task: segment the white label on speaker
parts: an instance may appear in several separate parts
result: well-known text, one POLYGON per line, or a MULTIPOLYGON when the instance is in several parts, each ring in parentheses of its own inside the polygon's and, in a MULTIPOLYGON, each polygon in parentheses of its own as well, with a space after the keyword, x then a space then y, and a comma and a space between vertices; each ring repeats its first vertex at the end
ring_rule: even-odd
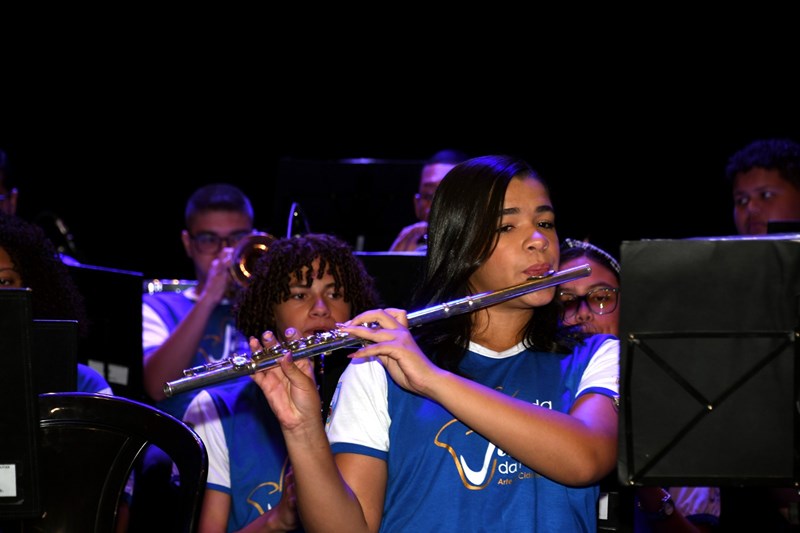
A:
POLYGON ((16 465, 12 464, 0 464, 0 497, 17 497, 17 492, 16 465))

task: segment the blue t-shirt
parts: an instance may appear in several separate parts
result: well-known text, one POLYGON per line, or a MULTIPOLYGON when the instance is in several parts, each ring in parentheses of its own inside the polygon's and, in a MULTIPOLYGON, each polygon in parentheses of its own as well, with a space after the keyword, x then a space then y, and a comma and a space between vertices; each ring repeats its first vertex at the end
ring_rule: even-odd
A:
MULTIPOLYGON (((191 368, 217 362, 227 358, 236 350, 247 346, 247 339, 235 330, 235 320, 230 303, 223 301, 215 307, 207 323, 197 351, 187 367, 191 368)), ((189 312, 196 302, 185 293, 173 292, 143 294, 143 305, 149 306, 163 322, 170 335, 177 328, 181 321, 189 312)), ((155 406, 179 419, 183 417, 186 408, 199 390, 190 390, 157 402, 155 406)), ((157 346, 144 346, 144 357, 159 347, 157 346)))
POLYGON ((112 394, 112 390, 110 385, 102 375, 94 369, 82 363, 78 363, 77 382, 77 392, 82 392, 108 394, 112 394))
POLYGON ((194 428, 205 444, 209 457, 209 469, 207 488, 229 494, 231 502, 227 531, 238 531, 279 503, 283 492, 283 481, 288 465, 288 455, 280 426, 260 388, 248 375, 233 381, 210 387, 198 393, 189 406, 184 417, 186 423, 194 428))
MULTIPOLYGON (((328 425, 328 435, 334 453, 360 453, 387 461, 388 476, 381 531, 543 531, 596 532, 598 486, 569 487, 541 476, 466 426, 436 402, 409 392, 395 384, 377 360, 353 360, 344 372, 334 398, 328 425)), ((594 335, 569 355, 531 351, 521 345, 501 353, 491 351, 472 343, 461 364, 462 371, 484 385, 535 405, 561 412, 568 412, 579 396, 590 392, 615 397, 618 393, 619 359, 619 341, 608 335, 594 335)))

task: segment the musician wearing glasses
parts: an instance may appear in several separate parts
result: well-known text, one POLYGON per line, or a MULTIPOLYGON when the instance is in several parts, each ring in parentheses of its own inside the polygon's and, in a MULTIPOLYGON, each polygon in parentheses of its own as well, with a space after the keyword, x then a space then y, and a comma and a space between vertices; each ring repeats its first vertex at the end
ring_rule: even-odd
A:
MULTIPOLYGON (((184 420, 198 432, 206 446, 209 456, 209 470, 206 493, 201 514, 199 531, 286 531, 299 529, 291 471, 280 427, 263 394, 255 382, 248 378, 225 386, 210 387, 198 394, 188 408, 184 420)), ((377 305, 378 297, 373 281, 348 244, 331 235, 308 234, 275 240, 256 263, 250 280, 236 306, 237 325, 242 332, 259 338, 264 331, 283 342, 331 330, 357 313, 377 305)), ((337 375, 329 376, 332 358, 339 357, 343 367, 349 360, 342 354, 325 357, 323 370, 316 364, 321 386, 330 378, 335 386, 337 375)), ((321 422, 321 413, 317 411, 317 421, 321 422)))
POLYGON ((620 266, 616 259, 603 250, 589 243, 566 238, 561 247, 561 267, 566 268, 588 263, 593 270, 589 277, 581 278, 559 285, 558 297, 563 307, 563 320, 566 325, 579 325, 587 332, 618 335, 619 314, 617 310, 620 290, 620 266))
MULTIPOLYGON (((407 312, 396 308, 364 312, 339 327, 341 331, 369 342, 350 356, 351 362, 342 374, 325 427, 319 420, 320 400, 307 359, 283 356, 278 366, 253 374, 280 421, 294 474, 298 509, 306 531, 547 531, 596 532, 598 482, 615 468, 617 452, 617 412, 614 399, 618 395, 619 341, 608 335, 587 335, 562 325, 554 284, 471 312, 408 328, 407 312)), ((509 156, 483 156, 456 165, 440 183, 431 207, 425 268, 413 300, 415 311, 472 295, 498 292, 531 279, 550 277, 560 266, 555 212, 546 183, 522 160, 509 156)))
POLYGON ((438 152, 425 161, 421 171, 418 191, 414 196, 414 211, 418 222, 405 227, 401 230, 390 247, 389 251, 397 252, 418 251, 425 251, 426 245, 429 212, 434 194, 444 176, 457 164, 469 158, 465 153, 455 150, 447 149, 438 152))
POLYGON ((186 408, 196 391, 167 398, 163 391, 164 383, 182 376, 184 369, 221 360, 228 357, 238 349, 247 348, 245 339, 236 329, 232 309, 232 295, 238 286, 230 273, 234 249, 240 240, 253 234, 254 212, 250 201, 240 189, 230 184, 220 183, 202 186, 190 196, 185 209, 185 228, 182 232, 181 238, 187 257, 193 261, 197 285, 181 292, 161 292, 143 295, 143 316, 144 384, 147 394, 156 402, 156 406, 178 418, 182 417, 186 408))
MULTIPOLYGON (((563 320, 565 324, 579 327, 587 332, 606 333, 619 337, 620 265, 616 259, 604 250, 588 242, 566 238, 561 245, 561 269, 588 263, 592 270, 589 276, 560 284, 558 290, 558 297, 563 307, 563 320)), ((662 532, 710 532, 718 530, 720 511, 720 488, 713 487, 640 487, 635 490, 635 497, 630 497, 626 488, 621 488, 614 474, 603 480, 601 487, 603 491, 619 495, 620 501, 629 501, 634 508, 629 513, 610 505, 610 512, 619 516, 608 517, 614 521, 624 521, 632 515, 635 533, 662 532)))
MULTIPOLYGON (((143 295, 142 309, 143 331, 143 382, 145 391, 158 408, 180 419, 192 399, 199 391, 186 392, 167 398, 163 390, 165 382, 182 377, 184 369, 222 360, 239 351, 247 350, 247 339, 236 330, 232 309, 232 297, 237 286, 232 274, 234 248, 240 240, 253 233, 254 215, 250 200, 240 189, 230 184, 218 183, 200 187, 189 197, 185 209, 185 228, 180 236, 187 256, 193 263, 197 282, 195 286, 181 292, 167 291, 143 295)), ((157 448, 149 447, 137 470, 131 513, 131 529, 138 531, 171 529, 170 520, 173 516, 175 491, 171 478, 171 459, 157 448)))

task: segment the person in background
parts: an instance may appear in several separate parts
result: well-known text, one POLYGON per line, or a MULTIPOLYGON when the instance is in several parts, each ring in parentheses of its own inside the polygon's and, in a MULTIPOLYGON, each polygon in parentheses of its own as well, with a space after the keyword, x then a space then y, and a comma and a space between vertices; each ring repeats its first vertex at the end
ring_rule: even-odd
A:
MULTIPOLYGON (((0 289, 27 288, 32 289, 31 312, 33 319, 63 320, 77 321, 79 338, 85 338, 90 328, 86 312, 84 299, 55 245, 49 239, 41 227, 0 209, 0 289)), ((76 392, 113 395, 112 387, 102 374, 88 365, 77 362, 76 392)), ((119 531, 126 531, 133 483, 131 478, 120 501, 118 524, 119 531)))
POLYGON ((619 333, 619 315, 617 311, 620 287, 620 266, 616 259, 603 250, 587 242, 571 239, 565 239, 561 246, 561 269, 588 264, 593 269, 589 276, 570 281, 559 285, 558 297, 564 309, 563 321, 568 326, 578 325, 586 332, 611 334, 618 337, 619 333))
POLYGON ((10 184, 9 178, 7 172, 7 157, 5 152, 0 149, 0 212, 13 215, 16 214, 18 195, 18 190, 10 184))
MULTIPOLYGON (((82 263, 76 258, 80 256, 74 242, 73 237, 63 220, 56 214, 50 211, 45 211, 38 214, 32 221, 44 230, 44 235, 56 249, 62 261, 69 266, 78 266, 82 263)), ((8 157, 4 151, 0 150, 0 212, 19 216, 18 209, 18 189, 15 185, 15 180, 12 180, 9 171, 8 157)))
POLYGON ((768 223, 791 222, 800 226, 800 144, 790 139, 767 139, 754 141, 732 155, 728 161, 725 173, 732 186, 732 193, 734 206, 733 217, 737 232, 741 235, 759 235, 768 233, 768 223))
POLYGON ((193 263, 197 282, 195 286, 181 292, 161 292, 143 295, 142 313, 144 366, 143 373, 145 391, 158 408, 180 419, 192 398, 198 391, 189 391, 167 398, 163 389, 165 383, 182 377, 185 369, 219 361, 247 348, 247 339, 236 330, 233 309, 234 295, 239 288, 231 273, 234 249, 239 242, 253 234, 254 214, 250 200, 239 188, 227 183, 215 183, 198 188, 189 198, 185 210, 185 228, 180 236, 186 253, 193 263))
MULTIPOLYGON (((563 328, 553 286, 474 311, 421 325, 413 337, 403 309, 368 310, 339 326, 340 331, 368 343, 353 354, 339 382, 325 430, 319 416, 321 402, 308 360, 293 361, 291 354, 279 358, 279 366, 253 375, 280 421, 292 465, 300 516, 308 531, 596 531, 597 482, 614 468, 617 450, 618 340, 606 335, 589 335, 563 328)), ((559 269, 559 251, 554 211, 545 182, 521 159, 505 156, 484 156, 463 162, 452 169, 439 186, 431 208, 428 246, 422 283, 414 297, 417 310, 474 294, 504 289, 559 269)), ((260 340, 267 346, 273 339, 268 335, 260 340)), ((261 345, 252 338, 251 349, 261 345)))
MULTIPOLYGON (((561 245, 561 268, 565 269, 587 264, 591 267, 591 275, 558 285, 557 296, 563 307, 563 323, 579 327, 587 332, 606 333, 619 338, 620 264, 612 255, 588 242, 566 238, 561 245)), ((634 532, 638 533, 655 532, 710 532, 718 530, 720 517, 720 489, 716 487, 638 487, 635 492, 635 507, 633 511, 634 532)), ((608 477, 600 484, 604 491, 619 492, 621 488, 615 478, 608 477)), ((624 520, 625 516, 618 516, 617 520, 624 520)))
MULTIPOLYGON (((79 337, 85 337, 89 328, 84 299, 54 245, 47 237, 41 228, 16 216, 0 211, 0 288, 29 288, 33 290, 32 305, 32 317, 36 319, 77 320, 79 337)), ((77 391, 110 394, 112 390, 108 382, 99 372, 84 364, 78 362, 77 391)))
POLYGON ((428 216, 434 194, 444 176, 457 164, 469 158, 466 154, 457 150, 447 149, 438 152, 425 161, 421 172, 418 192, 414 195, 414 208, 418 222, 408 226, 402 229, 390 247, 389 251, 420 251, 425 250, 428 225, 428 216))
MULTIPOLYGON (((786 231, 796 233, 800 225, 800 143, 787 138, 772 138, 752 141, 729 158, 724 174, 731 184, 734 207, 733 220, 739 235, 760 235, 785 231, 779 225, 787 225, 786 231)), ((728 510, 723 525, 729 524, 733 527, 750 527, 765 531, 800 531, 800 496, 796 488, 726 487, 723 492, 728 510)))
MULTIPOLYGON (((294 501, 295 497, 290 467, 280 427, 262 392, 252 379, 234 381, 231 385, 211 387, 199 393, 189 406, 184 419, 201 437, 209 454, 209 474, 199 531, 284 531, 300 529, 294 501)), ((336 325, 349 319, 356 313, 373 307, 379 302, 373 281, 348 244, 333 236, 320 233, 274 240, 264 255, 258 259, 249 283, 236 306, 237 326, 246 335, 257 336, 266 331, 280 342, 308 337, 316 333, 334 330, 336 325)))
MULTIPOLYGON (((160 292, 143 295, 142 309, 143 331, 143 383, 145 391, 158 408, 179 419, 183 417, 187 406, 199 390, 188 391, 167 398, 163 389, 165 383, 183 377, 184 369, 220 361, 235 353, 249 350, 246 338, 236 330, 233 312, 233 301, 239 287, 232 275, 234 249, 240 241, 253 234, 254 212, 250 201, 240 189, 228 183, 213 183, 199 188, 190 195, 185 208, 185 228, 180 235, 186 254, 193 261, 197 282, 195 286, 181 292, 160 292)), ((177 520, 171 503, 177 492, 170 458, 160 449, 150 446, 136 468, 136 481, 131 508, 131 533, 147 532, 160 528, 171 529, 171 520, 177 520)))

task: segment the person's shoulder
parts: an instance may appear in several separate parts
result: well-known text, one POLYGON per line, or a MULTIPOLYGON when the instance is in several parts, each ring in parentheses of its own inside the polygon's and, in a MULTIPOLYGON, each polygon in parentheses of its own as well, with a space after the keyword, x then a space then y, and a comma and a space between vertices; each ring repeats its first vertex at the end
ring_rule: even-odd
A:
POLYGON ((620 341, 617 337, 611 334, 603 333, 594 333, 586 336, 575 348, 575 352, 581 352, 591 356, 599 352, 606 352, 610 351, 619 352, 620 341))
POLYGON ((77 382, 77 392, 86 392, 106 394, 112 394, 112 388, 105 378, 96 370, 82 363, 78 363, 77 382))
POLYGON ((613 334, 605 333, 594 333, 587 336, 586 340, 596 343, 599 345, 601 345, 607 341, 612 341, 619 342, 619 338, 613 334))

